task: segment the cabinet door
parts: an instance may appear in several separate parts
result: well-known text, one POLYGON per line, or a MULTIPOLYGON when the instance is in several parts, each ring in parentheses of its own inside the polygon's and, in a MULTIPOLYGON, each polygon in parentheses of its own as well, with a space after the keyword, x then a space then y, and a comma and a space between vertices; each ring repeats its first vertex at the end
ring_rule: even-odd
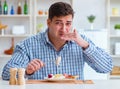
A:
MULTIPOLYGON (((11 57, 11 55, 8 55, 4 53, 4 51, 10 49, 11 45, 11 39, 14 38, 14 46, 19 42, 27 37, 32 34, 32 26, 33 28, 32 24, 33 26, 32 21, 32 12, 30 11, 32 11, 31 7, 32 9, 31 5, 31 3, 32 5, 31 0, 27 0, 28 10, 28 14, 25 15, 23 12, 24 10, 24 6, 25 0, 6 0, 7 1, 8 9, 8 13, 7 15, 1 14, 0 17, 0 21, 2 25, 7 25, 7 27, 3 29, 0 30, 0 72, 1 72, 3 67, 11 57), (22 14, 19 14, 18 16, 17 12, 18 2, 20 1, 22 10, 22 14), (12 6, 13 6, 15 14, 11 15, 10 12, 12 6), (13 28, 14 30, 16 33, 13 33, 13 28)), ((2 0, 1 0, 2 4, 3 7, 3 5, 5 0, 2 0)))

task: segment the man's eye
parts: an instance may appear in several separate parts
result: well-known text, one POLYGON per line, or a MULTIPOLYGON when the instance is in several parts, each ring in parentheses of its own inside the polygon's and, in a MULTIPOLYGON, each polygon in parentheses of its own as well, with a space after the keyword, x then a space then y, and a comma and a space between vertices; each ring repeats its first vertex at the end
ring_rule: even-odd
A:
POLYGON ((66 23, 67 26, 70 26, 72 24, 70 23, 66 23))
POLYGON ((55 24, 59 25, 63 23, 60 22, 56 22, 55 24))

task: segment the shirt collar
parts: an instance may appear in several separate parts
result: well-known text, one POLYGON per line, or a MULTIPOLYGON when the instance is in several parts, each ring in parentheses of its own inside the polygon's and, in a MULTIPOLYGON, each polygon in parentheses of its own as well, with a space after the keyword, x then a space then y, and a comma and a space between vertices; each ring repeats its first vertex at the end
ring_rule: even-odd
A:
POLYGON ((51 44, 50 40, 49 42, 48 33, 48 28, 45 33, 45 36, 46 42, 51 44))

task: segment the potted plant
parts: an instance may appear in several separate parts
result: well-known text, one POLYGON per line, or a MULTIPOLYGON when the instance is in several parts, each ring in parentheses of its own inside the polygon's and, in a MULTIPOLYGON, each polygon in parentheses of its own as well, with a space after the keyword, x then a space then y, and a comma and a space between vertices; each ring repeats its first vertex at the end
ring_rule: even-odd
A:
POLYGON ((114 27, 115 31, 116 29, 116 34, 119 35, 120 35, 120 24, 115 24, 114 27))
POLYGON ((91 24, 91 29, 93 29, 93 24, 96 17, 93 15, 91 15, 87 17, 88 20, 91 24))
POLYGON ((42 32, 44 26, 43 23, 39 23, 38 25, 37 23, 37 33, 39 33, 41 31, 42 32))

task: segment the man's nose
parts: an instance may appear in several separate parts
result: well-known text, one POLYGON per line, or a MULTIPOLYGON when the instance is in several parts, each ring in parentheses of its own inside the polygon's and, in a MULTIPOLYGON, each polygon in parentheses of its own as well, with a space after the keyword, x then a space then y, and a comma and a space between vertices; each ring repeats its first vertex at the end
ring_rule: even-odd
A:
POLYGON ((62 30, 65 31, 66 31, 66 25, 64 23, 62 26, 62 30))

